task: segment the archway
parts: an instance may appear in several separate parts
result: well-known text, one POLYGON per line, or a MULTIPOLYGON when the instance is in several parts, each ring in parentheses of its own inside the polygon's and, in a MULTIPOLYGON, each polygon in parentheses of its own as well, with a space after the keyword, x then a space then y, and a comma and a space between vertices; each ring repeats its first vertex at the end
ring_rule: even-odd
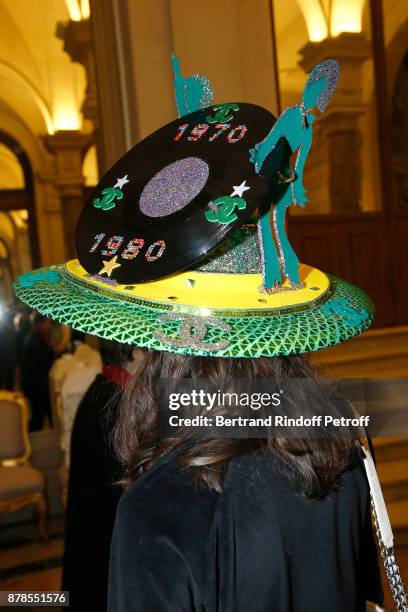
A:
POLYGON ((11 286, 13 278, 13 272, 10 257, 9 249, 7 244, 0 236, 0 313, 2 303, 6 303, 11 301, 12 297, 11 292, 11 286))
MULTIPOLYGON (((0 143, 9 150, 18 163, 23 179, 22 184, 12 184, 8 187, 2 184, 0 190, 0 212, 6 213, 13 216, 13 222, 21 220, 21 224, 25 223, 27 227, 31 265, 38 266, 40 261, 37 228, 37 223, 34 196, 32 171, 30 162, 26 153, 18 141, 12 136, 4 131, 0 130, 0 143)), ((10 254, 10 259, 12 260, 14 254, 10 254)), ((24 225, 20 225, 21 230, 24 225)))

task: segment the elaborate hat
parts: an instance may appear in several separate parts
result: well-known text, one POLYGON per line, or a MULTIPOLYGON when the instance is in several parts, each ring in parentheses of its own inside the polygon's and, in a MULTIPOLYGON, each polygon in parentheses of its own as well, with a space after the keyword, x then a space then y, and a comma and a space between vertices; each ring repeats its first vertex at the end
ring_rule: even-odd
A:
POLYGON ((236 102, 213 105, 210 82, 199 74, 187 79, 181 76, 177 59, 173 57, 178 118, 141 141, 106 173, 85 206, 77 227, 76 245, 78 260, 37 270, 20 276, 15 283, 15 293, 21 300, 48 317, 86 333, 150 349, 207 356, 232 357, 254 357, 284 355, 314 351, 346 340, 368 328, 374 317, 374 305, 362 290, 347 282, 299 262, 285 232, 285 214, 288 206, 308 202, 302 182, 303 169, 312 140, 313 107, 324 111, 338 80, 338 64, 331 59, 315 67, 306 84, 301 103, 286 110, 277 120, 268 110, 252 104, 236 102), (295 165, 291 166, 288 158, 298 149, 295 165))

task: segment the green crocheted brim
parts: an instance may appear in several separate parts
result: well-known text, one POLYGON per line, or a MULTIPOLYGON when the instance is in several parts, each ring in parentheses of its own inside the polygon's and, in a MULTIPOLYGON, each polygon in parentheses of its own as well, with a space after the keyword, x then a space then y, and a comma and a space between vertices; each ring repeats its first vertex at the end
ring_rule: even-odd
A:
POLYGON ((353 285, 341 279, 330 277, 330 289, 321 301, 289 313, 263 312, 259 315, 252 313, 223 312, 222 316, 208 316, 199 308, 195 314, 185 313, 168 305, 138 300, 137 303, 102 293, 76 283, 66 273, 65 265, 49 268, 44 268, 22 276, 15 282, 15 293, 24 302, 44 315, 61 323, 83 332, 104 338, 156 350, 187 354, 223 357, 253 357, 286 355, 315 351, 344 341, 366 330, 372 323, 374 316, 374 306, 365 293, 353 285))

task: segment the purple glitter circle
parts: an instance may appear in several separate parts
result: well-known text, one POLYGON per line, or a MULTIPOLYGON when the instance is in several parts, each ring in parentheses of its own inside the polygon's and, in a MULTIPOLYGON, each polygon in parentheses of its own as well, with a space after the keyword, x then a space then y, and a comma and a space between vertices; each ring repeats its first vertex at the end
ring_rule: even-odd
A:
POLYGON ((145 186, 140 197, 139 206, 142 213, 150 217, 161 217, 169 215, 182 209, 197 196, 206 184, 209 174, 209 168, 207 163, 200 159, 195 157, 188 157, 170 164, 157 173, 145 186))

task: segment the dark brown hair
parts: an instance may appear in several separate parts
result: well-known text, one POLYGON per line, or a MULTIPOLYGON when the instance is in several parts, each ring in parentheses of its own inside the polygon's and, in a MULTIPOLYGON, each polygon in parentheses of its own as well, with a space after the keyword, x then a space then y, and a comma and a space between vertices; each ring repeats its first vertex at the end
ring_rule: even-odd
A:
POLYGON ((121 366, 132 360, 132 356, 134 349, 134 347, 128 344, 119 343, 119 342, 111 340, 99 339, 99 349, 103 363, 107 365, 121 366))
MULTIPOLYGON (((125 392, 114 434, 115 449, 124 467, 123 485, 134 480, 145 470, 152 466, 159 457, 180 445, 185 440, 178 438, 159 439, 158 430, 158 405, 163 380, 168 379, 180 380, 184 378, 218 380, 267 378, 282 382, 290 378, 312 379, 323 390, 325 383, 318 378, 304 357, 297 356, 249 359, 232 359, 176 355, 169 353, 148 351, 125 392)), ((323 438, 313 438, 271 437, 259 439, 197 439, 179 451, 178 460, 189 469, 195 479, 218 491, 222 490, 222 477, 226 466, 231 459, 263 447, 279 455, 286 469, 296 482, 301 493, 308 498, 318 498, 333 488, 340 474, 344 471, 355 456, 358 445, 350 436, 323 438)), ((320 411, 325 412, 322 404, 320 411)))

